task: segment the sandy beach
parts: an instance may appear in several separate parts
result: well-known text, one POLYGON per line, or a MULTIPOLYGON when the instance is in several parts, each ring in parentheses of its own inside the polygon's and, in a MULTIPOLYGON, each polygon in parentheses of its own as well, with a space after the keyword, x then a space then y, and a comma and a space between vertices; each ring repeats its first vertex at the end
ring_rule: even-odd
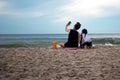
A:
POLYGON ((100 46, 93 49, 84 49, 70 50, 61 48, 57 49, 47 48, 0 48, 0 80, 120 80, 120 46, 100 46))

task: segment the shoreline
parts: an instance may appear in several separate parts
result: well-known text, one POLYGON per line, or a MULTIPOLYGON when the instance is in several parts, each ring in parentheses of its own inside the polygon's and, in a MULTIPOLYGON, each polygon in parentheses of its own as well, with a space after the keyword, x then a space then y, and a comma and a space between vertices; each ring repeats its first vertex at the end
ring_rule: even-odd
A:
MULTIPOLYGON (((0 44, 0 48, 21 48, 19 47, 28 48, 38 48, 36 47, 41 48, 52 48, 53 46, 53 44, 51 43, 47 43, 49 44, 0 44)), ((93 47, 97 47, 106 46, 120 46, 120 44, 115 44, 108 43, 104 44, 93 44, 93 47)), ((59 49, 59 47, 61 46, 57 45, 59 49)), ((59 44, 59 43, 58 42, 58 44, 59 44)))

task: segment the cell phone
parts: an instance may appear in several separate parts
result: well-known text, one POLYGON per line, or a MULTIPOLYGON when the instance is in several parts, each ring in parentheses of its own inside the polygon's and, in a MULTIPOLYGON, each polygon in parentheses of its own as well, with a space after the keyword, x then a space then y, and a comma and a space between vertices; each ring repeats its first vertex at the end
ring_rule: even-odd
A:
POLYGON ((71 22, 70 20, 67 24, 67 26, 71 24, 71 22))

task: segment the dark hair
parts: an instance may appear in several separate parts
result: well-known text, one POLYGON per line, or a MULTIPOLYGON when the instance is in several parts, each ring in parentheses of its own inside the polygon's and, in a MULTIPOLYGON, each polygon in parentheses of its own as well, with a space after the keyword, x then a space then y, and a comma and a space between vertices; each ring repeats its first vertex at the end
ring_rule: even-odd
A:
POLYGON ((78 21, 74 26, 74 27, 77 31, 81 26, 81 25, 78 21))
POLYGON ((82 32, 82 33, 87 34, 88 33, 87 29, 83 29, 82 32))

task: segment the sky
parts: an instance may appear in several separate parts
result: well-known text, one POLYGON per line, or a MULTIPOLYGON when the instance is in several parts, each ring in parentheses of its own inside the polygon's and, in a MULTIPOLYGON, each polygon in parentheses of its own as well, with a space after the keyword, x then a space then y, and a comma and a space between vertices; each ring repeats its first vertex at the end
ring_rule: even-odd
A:
POLYGON ((76 22, 80 22, 82 25, 80 29, 78 30, 81 34, 81 30, 85 27, 88 31, 88 33, 120 33, 120 0, 59 0, 61 1, 55 0, 0 0, 0 34, 57 34, 66 33, 65 30, 65 26, 69 20, 70 21, 73 23, 69 26, 69 27, 71 30, 76 22))

